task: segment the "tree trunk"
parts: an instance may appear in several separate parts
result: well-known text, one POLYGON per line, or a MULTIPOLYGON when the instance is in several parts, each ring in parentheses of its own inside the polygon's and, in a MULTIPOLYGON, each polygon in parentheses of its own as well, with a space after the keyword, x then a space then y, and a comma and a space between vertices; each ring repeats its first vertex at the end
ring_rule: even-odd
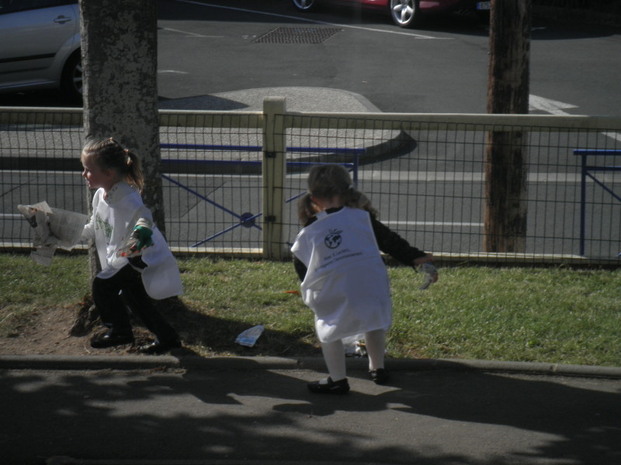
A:
MULTIPOLYGON (((488 252, 524 252, 527 227, 527 169, 526 142, 527 134, 523 131, 504 130, 490 132, 487 136, 485 163, 484 249, 488 252)), ((492 0, 492 6, 490 24, 490 54, 488 96, 488 113, 528 113, 529 83, 529 48, 531 0, 492 0)))
MULTIPOLYGON (((86 140, 113 137, 137 154, 141 159, 145 180, 143 195, 144 202, 152 211, 156 224, 164 232, 164 213, 160 165, 157 78, 157 18, 156 1, 150 0, 80 0, 81 18, 81 41, 83 74, 84 127, 86 140)), ((84 305, 72 329, 72 334, 84 334, 90 330, 98 316, 98 310, 92 305, 84 305)), ((95 277, 100 267, 95 249, 91 246, 89 253, 91 280, 95 277)), ((91 211, 92 195, 88 195, 88 210, 91 211)))
POLYGON ((84 76, 84 126, 86 139, 113 137, 137 154, 141 159, 145 180, 143 196, 146 205, 152 210, 155 222, 160 230, 165 233, 163 198, 160 165, 157 77, 157 3, 152 0, 80 0, 82 26, 82 57, 84 76))

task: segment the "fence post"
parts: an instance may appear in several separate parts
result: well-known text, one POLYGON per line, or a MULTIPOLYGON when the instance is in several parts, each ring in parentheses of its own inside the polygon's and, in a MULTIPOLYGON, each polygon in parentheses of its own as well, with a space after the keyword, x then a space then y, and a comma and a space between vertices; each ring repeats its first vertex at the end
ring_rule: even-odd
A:
POLYGON ((586 192, 587 170, 587 155, 583 154, 581 158, 581 172, 580 199, 581 197, 580 206, 580 227, 579 250, 579 256, 585 256, 585 247, 586 225, 586 192))
POLYGON ((284 190, 286 171, 286 135, 284 125, 284 115, 286 111, 285 97, 267 97, 263 103, 264 120, 263 127, 263 156, 262 171, 263 193, 263 257, 274 259, 282 259, 285 255, 283 235, 284 190))

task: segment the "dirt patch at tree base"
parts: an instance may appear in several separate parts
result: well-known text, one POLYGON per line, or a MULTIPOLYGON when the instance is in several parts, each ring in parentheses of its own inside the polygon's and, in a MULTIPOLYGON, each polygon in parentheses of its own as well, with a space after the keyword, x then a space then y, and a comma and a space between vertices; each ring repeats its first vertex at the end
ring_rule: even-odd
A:
POLYGON ((93 335, 98 333, 102 328, 97 327, 87 334, 80 336, 71 336, 71 330, 75 323, 80 309, 76 306, 72 308, 51 308, 42 310, 34 315, 28 325, 23 327, 21 333, 0 338, 0 354, 5 355, 62 355, 67 356, 100 355, 137 355, 137 346, 153 339, 150 333, 142 328, 135 328, 136 344, 102 349, 95 349, 90 346, 90 340, 93 335))
MULTIPOLYGON (((298 356, 316 356, 321 353, 312 328, 300 333, 293 334, 266 328, 254 347, 249 348, 236 343, 236 336, 253 325, 195 311, 177 297, 158 301, 158 310, 162 315, 179 333, 184 348, 173 350, 177 354, 191 354, 203 356, 279 356, 283 357, 298 356)), ((139 355, 137 348, 154 340, 154 335, 143 326, 139 320, 132 319, 135 343, 103 349, 95 349, 90 346, 92 336, 105 330, 99 320, 91 321, 90 314, 85 325, 84 317, 91 309, 91 302, 86 301, 73 305, 47 308, 38 310, 30 315, 28 321, 24 322, 9 335, 0 337, 0 355, 59 355, 66 356, 119 355, 139 355)))

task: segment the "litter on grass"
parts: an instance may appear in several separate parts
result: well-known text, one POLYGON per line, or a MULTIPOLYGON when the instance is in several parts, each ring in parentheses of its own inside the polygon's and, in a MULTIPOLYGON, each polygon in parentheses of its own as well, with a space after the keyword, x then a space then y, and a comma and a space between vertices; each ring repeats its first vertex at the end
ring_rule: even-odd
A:
POLYGON ((235 341, 238 344, 247 347, 253 347, 256 343, 258 339, 264 331, 264 325, 257 325, 247 329, 238 335, 235 341))
POLYGON ((424 290, 428 289, 431 284, 433 283, 437 276, 437 269, 430 263, 425 263, 420 266, 420 272, 424 274, 425 276, 423 284, 419 288, 420 290, 424 290))

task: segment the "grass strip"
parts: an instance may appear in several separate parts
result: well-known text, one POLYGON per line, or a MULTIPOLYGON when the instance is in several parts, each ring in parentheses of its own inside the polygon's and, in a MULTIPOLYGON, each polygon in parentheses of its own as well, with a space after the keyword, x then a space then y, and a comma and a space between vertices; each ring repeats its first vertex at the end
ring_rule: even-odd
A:
MULTIPOLYGON (((388 337, 387 356, 397 358, 442 358, 520 361, 607 366, 621 366, 621 272, 614 270, 580 270, 564 268, 503 268, 463 266, 440 269, 442 280, 425 291, 417 289, 424 277, 412 269, 404 267, 389 267, 393 295, 394 321, 388 337)), ((168 301, 164 309, 167 317, 179 331, 186 345, 201 355, 258 355, 291 356, 320 355, 313 329, 313 316, 295 292, 300 286, 291 263, 253 260, 206 258, 180 258, 179 264, 186 293, 179 299, 168 301), (266 330, 254 348, 244 348, 233 343, 237 333, 257 324, 265 325, 266 330)), ((14 337, 36 321, 36 314, 55 308, 79 308, 89 286, 87 259, 85 255, 58 255, 50 267, 35 265, 26 254, 0 254, 0 337, 14 337)))

